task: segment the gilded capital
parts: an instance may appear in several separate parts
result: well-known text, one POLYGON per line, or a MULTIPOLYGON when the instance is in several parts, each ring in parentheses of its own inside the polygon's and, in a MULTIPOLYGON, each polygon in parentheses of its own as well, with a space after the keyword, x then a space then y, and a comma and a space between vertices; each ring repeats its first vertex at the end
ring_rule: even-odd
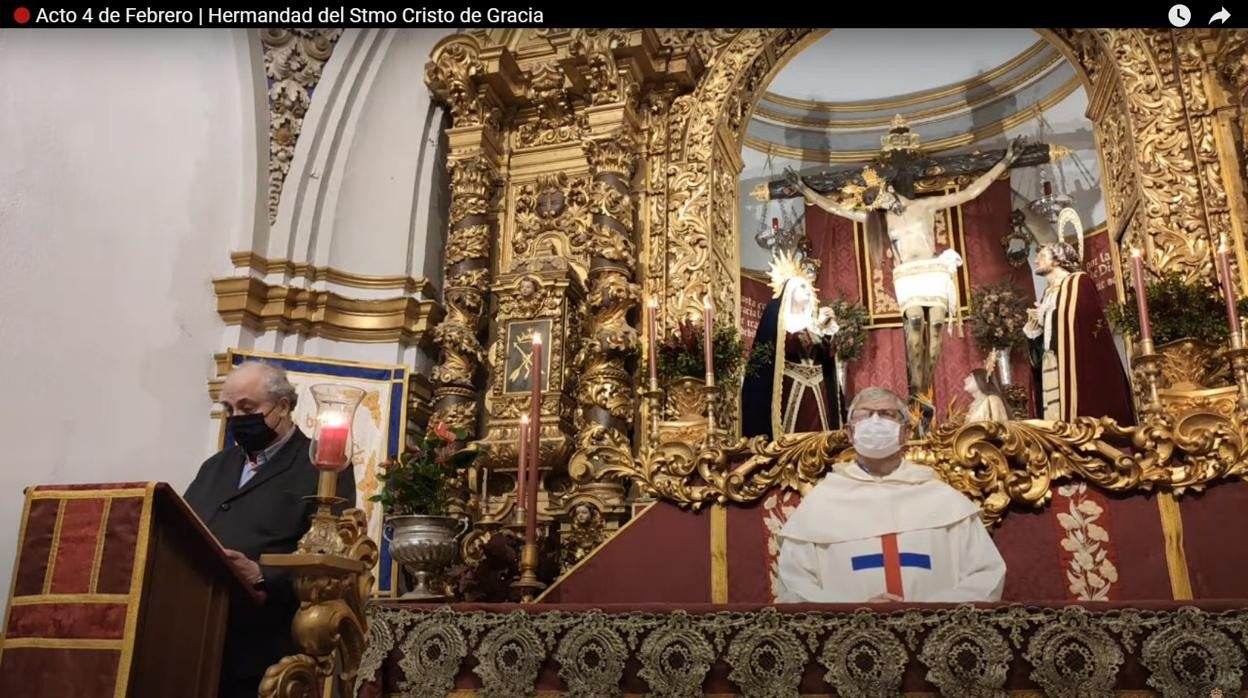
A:
POLYGON ((625 132, 598 139, 588 140, 584 143, 584 152, 592 172, 596 175, 610 174, 615 175, 626 181, 630 180, 639 160, 639 141, 633 134, 625 132))

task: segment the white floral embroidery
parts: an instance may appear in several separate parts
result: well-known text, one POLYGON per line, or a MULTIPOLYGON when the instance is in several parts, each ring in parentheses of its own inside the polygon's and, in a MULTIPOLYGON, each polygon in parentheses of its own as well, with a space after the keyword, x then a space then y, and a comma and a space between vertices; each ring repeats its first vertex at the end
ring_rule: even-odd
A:
MULTIPOLYGON (((1079 600, 1108 600, 1112 585, 1118 581, 1118 571, 1108 556, 1108 551, 1102 544, 1109 543, 1108 531, 1096 522, 1105 511, 1097 502, 1087 498, 1087 484, 1080 482, 1061 486, 1056 491, 1061 496, 1067 498, 1067 511, 1057 511, 1057 518, 1065 533, 1060 543, 1063 549, 1071 553, 1072 557, 1067 570, 1068 590, 1079 600)), ((1061 505, 1055 501, 1055 507, 1061 505)))
POLYGON ((778 538, 779 532, 800 503, 802 495, 791 491, 774 491, 763 500, 764 513, 763 520, 768 532, 767 560, 770 577, 772 599, 773 603, 778 596, 780 590, 779 573, 779 552, 780 544, 778 538))

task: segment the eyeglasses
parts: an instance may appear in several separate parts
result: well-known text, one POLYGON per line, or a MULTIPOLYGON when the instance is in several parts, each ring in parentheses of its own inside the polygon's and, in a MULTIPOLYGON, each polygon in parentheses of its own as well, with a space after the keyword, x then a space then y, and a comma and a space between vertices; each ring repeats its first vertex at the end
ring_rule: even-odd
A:
POLYGON ((860 408, 856 408, 850 418, 852 422, 860 422, 877 415, 885 419, 898 422, 903 422, 906 416, 899 410, 893 408, 883 409, 860 408))
POLYGON ((228 403, 222 402, 223 409, 227 416, 234 415, 248 415, 257 413, 261 413, 267 418, 268 414, 276 407, 276 404, 272 404, 266 408, 266 403, 253 404, 245 401, 236 409, 228 403))

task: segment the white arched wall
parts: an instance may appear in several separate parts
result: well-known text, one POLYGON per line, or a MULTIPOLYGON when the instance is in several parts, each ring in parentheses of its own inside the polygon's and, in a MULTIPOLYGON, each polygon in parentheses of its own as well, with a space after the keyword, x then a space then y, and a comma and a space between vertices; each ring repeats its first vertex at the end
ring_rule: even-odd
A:
MULTIPOLYGON (((359 276, 426 278, 438 286, 448 207, 443 109, 433 103, 422 76, 433 47, 447 32, 439 30, 349 29, 342 33, 315 89, 282 190, 275 224, 231 251, 253 253, 268 260, 284 260, 359 276)), ((345 342, 318 336, 300 336, 274 329, 257 332, 241 324, 226 326, 218 351, 240 348, 344 360, 404 365, 426 374, 434 363, 432 353, 401 342, 345 342)), ((239 266, 231 274, 259 276, 268 284, 331 291, 347 299, 425 298, 423 291, 394 288, 362 288, 290 273, 289 268, 271 273, 239 266)))
POLYGON ((0 587, 7 597, 25 488, 32 485, 157 480, 183 491, 204 459, 216 449, 215 434, 205 428, 211 406, 205 384, 215 373, 213 357, 222 333, 211 278, 230 271, 228 251, 237 241, 252 239, 258 222, 266 219, 267 108, 263 107, 264 75, 257 37, 244 31, 113 30, 0 31, 0 329, 0 378, 6 404, 0 426, 0 587))

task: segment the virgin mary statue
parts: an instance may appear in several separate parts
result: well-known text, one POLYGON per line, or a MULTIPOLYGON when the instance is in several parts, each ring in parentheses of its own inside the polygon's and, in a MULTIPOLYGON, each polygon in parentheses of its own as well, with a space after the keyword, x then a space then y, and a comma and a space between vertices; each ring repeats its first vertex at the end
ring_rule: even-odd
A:
POLYGON ((813 273, 791 254, 780 252, 771 262, 770 275, 773 297, 764 309, 754 340, 754 346, 742 386, 742 435, 747 438, 764 435, 773 440, 784 434, 833 430, 841 427, 841 415, 833 349, 830 342, 838 328, 831 308, 818 306, 813 273))

